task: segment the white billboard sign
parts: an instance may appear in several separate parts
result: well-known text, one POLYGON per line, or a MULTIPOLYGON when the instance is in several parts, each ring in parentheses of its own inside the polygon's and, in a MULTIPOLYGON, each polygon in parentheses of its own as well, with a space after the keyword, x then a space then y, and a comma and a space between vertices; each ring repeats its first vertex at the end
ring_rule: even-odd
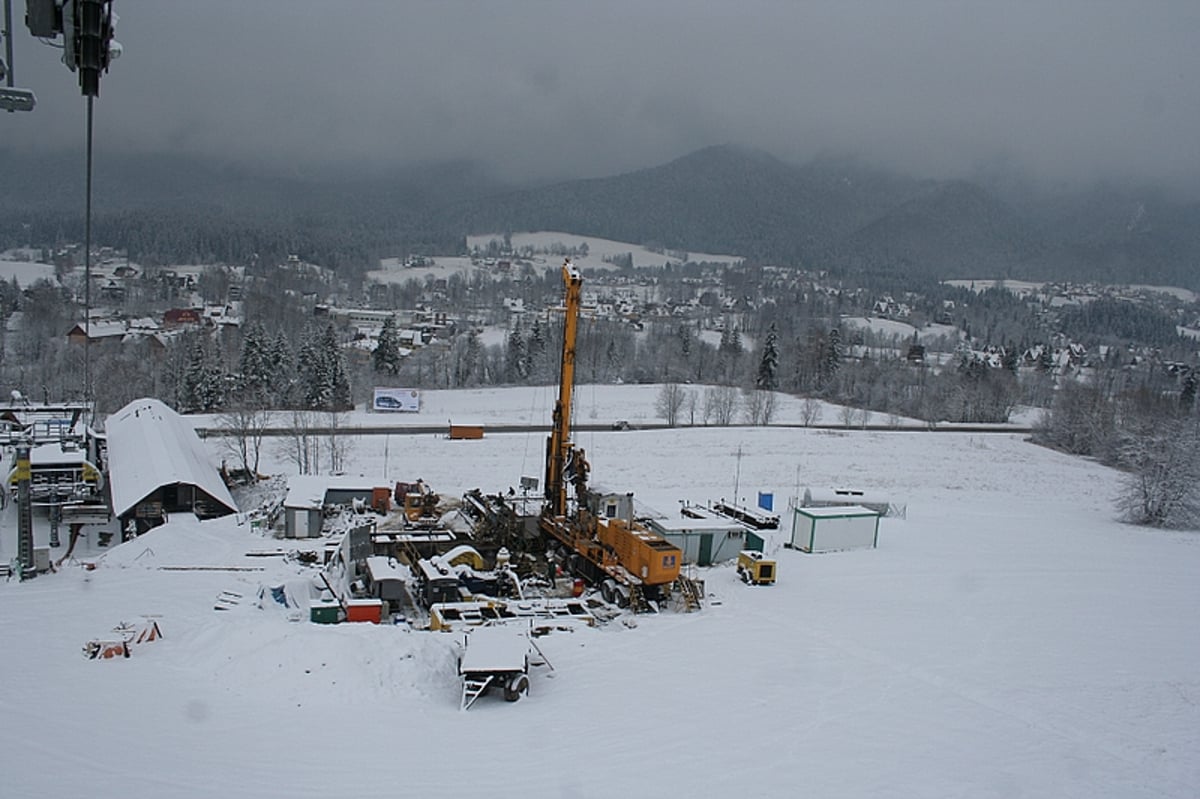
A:
POLYGON ((401 388, 384 388, 376 387, 374 391, 373 410, 383 412, 418 412, 420 408, 420 398, 418 390, 401 388))

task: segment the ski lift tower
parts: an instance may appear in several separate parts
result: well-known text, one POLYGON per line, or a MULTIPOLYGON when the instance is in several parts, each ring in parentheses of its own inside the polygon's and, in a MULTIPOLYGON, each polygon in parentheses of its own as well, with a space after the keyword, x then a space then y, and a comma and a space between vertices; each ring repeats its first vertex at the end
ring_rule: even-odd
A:
POLYGON ((4 7, 3 28, 0 32, 0 38, 4 39, 5 49, 4 57, 0 58, 0 80, 5 80, 5 85, 0 88, 0 109, 11 112, 20 111, 32 111, 36 103, 36 99, 32 91, 14 87, 12 31, 12 19, 11 0, 4 0, 4 7))
POLYGON ((23 439, 16 447, 15 475, 17 482, 18 542, 18 560, 20 567, 22 580, 32 577, 36 574, 34 555, 31 486, 31 446, 28 439, 23 439))

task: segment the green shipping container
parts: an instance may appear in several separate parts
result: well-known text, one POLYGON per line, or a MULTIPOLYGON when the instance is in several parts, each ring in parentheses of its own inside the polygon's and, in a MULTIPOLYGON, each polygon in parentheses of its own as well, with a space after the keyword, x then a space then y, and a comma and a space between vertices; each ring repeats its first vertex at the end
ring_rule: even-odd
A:
POLYGON ((760 552, 765 552, 765 539, 753 531, 747 529, 746 534, 746 544, 745 549, 760 552))
POLYGON ((310 605, 310 619, 313 623, 324 624, 335 624, 339 622, 341 609, 338 603, 334 602, 315 602, 310 605))

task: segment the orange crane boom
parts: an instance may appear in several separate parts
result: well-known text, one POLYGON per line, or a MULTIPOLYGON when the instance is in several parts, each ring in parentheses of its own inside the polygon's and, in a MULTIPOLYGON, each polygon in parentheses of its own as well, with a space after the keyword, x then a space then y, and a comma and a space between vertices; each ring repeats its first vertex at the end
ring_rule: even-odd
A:
POLYGON ((566 487, 563 479, 565 466, 571 450, 570 435, 570 418, 576 354, 576 341, 581 300, 582 276, 569 259, 565 259, 561 272, 566 291, 565 304, 565 318, 560 373, 559 395, 553 413, 553 429, 547 445, 547 462, 545 484, 545 493, 549 513, 554 516, 563 516, 566 511, 566 487))
POLYGON ((574 447, 570 440, 570 424, 576 353, 576 342, 581 303, 582 276, 568 259, 563 263, 562 274, 566 296, 559 393, 553 414, 553 428, 547 443, 545 503, 538 526, 566 552, 573 570, 593 582, 617 581, 644 599, 662 599, 669 595, 671 584, 679 577, 683 554, 679 548, 661 536, 642 527, 633 517, 632 495, 628 495, 628 511, 622 518, 594 506, 601 500, 587 489, 588 466, 583 449, 574 447), (578 502, 573 511, 569 509, 568 484, 575 485, 578 502))

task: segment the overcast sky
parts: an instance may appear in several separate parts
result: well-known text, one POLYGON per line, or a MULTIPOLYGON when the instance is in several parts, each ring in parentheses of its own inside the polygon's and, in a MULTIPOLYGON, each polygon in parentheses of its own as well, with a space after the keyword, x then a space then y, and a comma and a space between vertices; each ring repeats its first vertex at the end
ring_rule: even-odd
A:
MULTIPOLYGON (((915 175, 937 177, 964 176, 1005 166, 1050 180, 1125 177, 1200 183, 1200 1, 1128 0, 800 2, 498 0, 491 2, 368 0, 115 0, 124 54, 103 79, 96 107, 96 148, 175 151, 266 161, 395 163, 468 157, 492 164, 511 178, 594 176, 655 165, 711 144, 742 143, 799 163, 821 153, 851 154, 915 175)), ((0 114, 0 140, 28 149, 82 145, 85 103, 56 51, 31 38, 23 23, 24 1, 13 0, 17 85, 35 90, 40 103, 32 114, 0 114)))

